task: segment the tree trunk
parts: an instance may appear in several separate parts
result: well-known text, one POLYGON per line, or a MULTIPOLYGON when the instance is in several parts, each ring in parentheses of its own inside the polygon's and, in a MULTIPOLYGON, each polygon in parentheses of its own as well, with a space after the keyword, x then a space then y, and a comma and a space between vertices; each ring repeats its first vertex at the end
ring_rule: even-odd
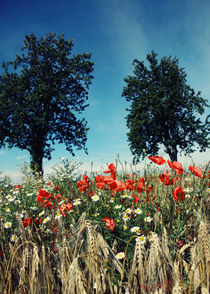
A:
POLYGON ((42 178, 43 174, 43 152, 40 150, 36 149, 32 154, 31 152, 31 167, 35 174, 38 173, 42 178))
POLYGON ((172 162, 175 161, 177 161, 177 157, 178 153, 176 147, 173 148, 172 146, 171 151, 169 154, 169 156, 172 162))
POLYGON ((175 161, 177 161, 178 156, 177 147, 175 146, 169 146, 171 147, 165 146, 166 147, 166 151, 170 158, 172 162, 175 161))

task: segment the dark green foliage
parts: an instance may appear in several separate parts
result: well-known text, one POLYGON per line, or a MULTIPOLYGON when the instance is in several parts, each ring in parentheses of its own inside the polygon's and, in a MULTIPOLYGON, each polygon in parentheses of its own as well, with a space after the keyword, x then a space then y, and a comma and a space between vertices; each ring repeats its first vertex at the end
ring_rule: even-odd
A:
POLYGON ((158 64, 156 52, 152 52, 146 56, 149 63, 149 68, 146 67, 142 61, 134 60, 133 65, 135 66, 134 75, 124 79, 127 85, 123 90, 122 94, 130 104, 130 107, 127 109, 129 113, 126 118, 129 130, 128 137, 129 144, 131 151, 134 156, 134 162, 139 162, 140 158, 144 158, 147 155, 157 155, 161 144, 165 146, 165 151, 170 157, 172 161, 177 160, 177 154, 179 149, 187 154, 195 151, 195 142, 199 145, 200 151, 205 151, 208 146, 208 123, 202 123, 198 116, 203 114, 208 101, 201 97, 199 92, 196 94, 194 90, 187 85, 185 69, 179 67, 177 58, 170 58, 163 57, 158 64))
POLYGON ((94 64, 90 61, 91 55, 86 53, 75 55, 70 57, 73 45, 72 40, 65 40, 63 34, 57 37, 56 34, 48 33, 45 38, 37 39, 33 34, 26 35, 21 55, 17 55, 14 61, 2 64, 3 72, 0 78, 0 148, 7 146, 10 148, 15 147, 22 149, 28 150, 31 156, 31 164, 33 168, 42 173, 42 162, 43 158, 51 159, 51 152, 54 150, 51 145, 57 141, 66 145, 66 149, 74 156, 73 145, 78 149, 83 149, 87 152, 85 145, 87 139, 86 135, 88 130, 86 120, 81 118, 81 114, 88 105, 87 103, 89 86, 93 77, 92 74, 94 64), (11 65, 12 71, 8 71, 11 65))

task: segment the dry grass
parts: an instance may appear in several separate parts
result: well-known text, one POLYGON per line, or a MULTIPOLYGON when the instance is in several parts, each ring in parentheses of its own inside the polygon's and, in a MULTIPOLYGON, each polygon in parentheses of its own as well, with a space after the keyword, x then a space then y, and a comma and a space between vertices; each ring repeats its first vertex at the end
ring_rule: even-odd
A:
MULTIPOLYGON (((84 213, 76 226, 70 228, 71 238, 67 239, 60 229, 56 236, 57 249, 55 252, 48 246, 44 245, 35 234, 29 228, 22 230, 22 234, 15 244, 5 248, 7 254, 2 257, 0 263, 0 293, 5 294, 37 294, 70 293, 74 294, 79 293, 83 294, 100 293, 128 293, 132 294, 139 293, 183 293, 187 294, 196 293, 209 293, 209 279, 210 269, 209 246, 209 238, 207 230, 207 224, 201 220, 196 239, 179 250, 177 249, 176 259, 172 260, 169 247, 169 242, 166 230, 163 226, 162 236, 161 240, 156 233, 152 233, 152 237, 149 243, 144 244, 137 240, 132 261, 126 259, 122 262, 116 259, 114 251, 117 245, 113 243, 113 249, 109 246, 100 233, 96 225, 85 219, 84 213), (124 286, 126 281, 126 289, 124 286)), ((58 226, 62 226, 61 222, 58 226)))

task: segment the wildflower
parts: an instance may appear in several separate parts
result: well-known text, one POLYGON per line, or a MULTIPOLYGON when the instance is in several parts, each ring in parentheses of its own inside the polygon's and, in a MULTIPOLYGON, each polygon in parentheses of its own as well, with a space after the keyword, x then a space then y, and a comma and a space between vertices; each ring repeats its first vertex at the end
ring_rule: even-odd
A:
POLYGON ((12 197, 12 196, 8 198, 9 203, 10 202, 13 202, 14 201, 16 197, 12 197))
POLYGON ((15 194, 18 194, 19 192, 19 190, 16 190, 11 193, 15 194))
POLYGON ((152 220, 152 218, 150 217, 146 217, 144 218, 145 222, 151 222, 152 220))
POLYGON ((171 179, 171 175, 169 171, 166 172, 162 174, 159 174, 159 179, 166 185, 174 185, 174 184, 178 179, 178 177, 172 178, 171 179))
POLYGON ((81 203, 81 201, 77 201, 79 200, 73 202, 74 207, 75 206, 82 204, 81 203))
POLYGON ((96 213, 92 216, 96 217, 99 216, 99 213, 96 213))
POLYGON ((129 220, 130 219, 128 214, 124 213, 122 217, 123 221, 125 222, 129 220))
POLYGON ((12 223, 11 225, 11 222, 6 222, 4 225, 4 226, 6 229, 11 227, 12 223))
POLYGON ((193 189, 188 187, 186 188, 184 188, 183 191, 187 193, 189 193, 193 191, 193 189))
POLYGON ((140 236, 135 239, 136 241, 140 241, 140 243, 144 244, 146 241, 146 237, 143 235, 140 236))
POLYGON ((141 214, 144 212, 139 208, 138 208, 134 210, 135 213, 140 215, 141 214))
POLYGON ((43 221, 43 224, 47 223, 50 219, 50 217, 46 217, 43 221))
POLYGON ((114 203, 115 198, 113 196, 110 200, 110 203, 114 203))
POLYGON ((60 212, 57 212, 55 218, 56 219, 58 219, 63 216, 62 215, 60 212))
POLYGON ((127 213, 131 213, 133 211, 129 208, 124 211, 127 213))
POLYGON ((132 196, 128 194, 124 194, 124 195, 120 197, 125 198, 132 199, 132 196))
POLYGON ((25 228, 26 227, 32 223, 32 219, 31 218, 27 218, 23 220, 23 224, 25 228))
POLYGON ((185 177, 185 181, 187 182, 191 182, 191 178, 187 177, 185 177))
POLYGON ((99 200, 99 196, 95 195, 96 196, 93 196, 90 198, 94 201, 98 201, 99 200))
POLYGON ((127 230, 128 226, 127 228, 127 225, 124 225, 123 228, 125 230, 127 230))
POLYGON ((125 257, 125 253, 124 252, 120 252, 116 254, 116 258, 119 259, 124 259, 125 257))
POLYGON ((6 210, 6 212, 11 212, 11 209, 8 207, 6 210))
POLYGON ((88 176, 84 175, 83 176, 83 180, 81 180, 77 182, 78 190, 81 192, 86 191, 89 187, 89 180, 88 176))
POLYGON ((140 227, 136 226, 135 226, 133 227, 132 227, 130 231, 134 233, 135 232, 136 233, 140 233, 141 231, 140 232, 140 227))
POLYGON ((182 187, 181 186, 177 186, 177 187, 173 192, 173 197, 176 202, 179 200, 182 201, 185 199, 185 194, 182 187))
POLYGON ((172 162, 169 160, 167 160, 167 162, 170 167, 170 168, 175 170, 177 175, 181 175, 182 174, 184 170, 183 171, 182 165, 181 163, 176 161, 172 162))
POLYGON ((10 239, 12 241, 10 242, 15 242, 18 238, 16 235, 12 235, 10 239))
POLYGON ((106 222, 106 227, 111 231, 113 231, 115 226, 115 222, 114 219, 110 219, 109 217, 106 217, 101 220, 106 222))
POLYGON ((71 211, 73 207, 73 206, 69 201, 65 206, 67 210, 70 210, 71 211))
POLYGON ((201 178, 202 178, 202 171, 200 167, 195 167, 191 165, 190 164, 189 169, 191 172, 192 173, 193 173, 197 176, 201 178))
POLYGON ((37 210, 37 207, 35 206, 29 207, 33 210, 37 210))
POLYGON ((148 158, 154 162, 155 163, 159 165, 161 165, 165 163, 166 162, 162 157, 156 156, 149 156, 148 158))
POLYGON ((20 204, 21 202, 18 198, 16 201, 15 199, 15 204, 20 204))
POLYGON ((118 209, 119 209, 123 206, 121 205, 117 205, 113 208, 118 209))
POLYGON ((43 211, 39 213, 39 217, 43 216, 45 213, 45 211, 43 211))

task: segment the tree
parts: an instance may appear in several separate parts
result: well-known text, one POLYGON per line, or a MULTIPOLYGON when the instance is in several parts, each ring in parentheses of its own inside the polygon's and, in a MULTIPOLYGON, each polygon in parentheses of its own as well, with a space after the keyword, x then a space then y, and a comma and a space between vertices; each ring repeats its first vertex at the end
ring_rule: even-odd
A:
POLYGON ((208 101, 200 96, 200 92, 196 93, 187 83, 186 78, 186 74, 183 68, 179 68, 178 59, 169 57, 169 58, 164 57, 158 62, 156 53, 153 51, 146 56, 150 67, 148 68, 141 62, 136 59, 132 62, 135 67, 133 76, 127 76, 124 80, 127 84, 123 89, 122 95, 128 102, 132 102, 127 110, 129 112, 126 118, 129 131, 127 135, 130 149, 134 157, 133 161, 137 163, 141 157, 143 158, 147 155, 157 155, 161 144, 165 147, 165 151, 169 156, 172 161, 176 161, 179 149, 186 154, 194 152, 197 145, 201 151, 205 151, 209 145, 208 136, 208 127, 207 123, 202 123, 201 119, 196 113, 203 116, 208 101))
POLYGON ((42 173, 42 164, 43 158, 51 159, 52 146, 57 141, 66 145, 66 149, 74 156, 73 147, 87 151, 85 146, 87 138, 87 121, 80 116, 87 106, 88 92, 89 86, 93 77, 92 74, 94 64, 90 61, 91 55, 86 53, 71 56, 73 41, 64 39, 64 35, 56 36, 56 34, 49 33, 43 38, 37 39, 33 34, 25 36, 24 45, 21 51, 21 55, 16 55, 16 59, 11 62, 4 62, 2 65, 3 70, 0 79, 0 148, 7 146, 10 148, 15 147, 29 151, 31 158, 31 167, 42 173), (11 65, 13 71, 8 71, 11 65))

